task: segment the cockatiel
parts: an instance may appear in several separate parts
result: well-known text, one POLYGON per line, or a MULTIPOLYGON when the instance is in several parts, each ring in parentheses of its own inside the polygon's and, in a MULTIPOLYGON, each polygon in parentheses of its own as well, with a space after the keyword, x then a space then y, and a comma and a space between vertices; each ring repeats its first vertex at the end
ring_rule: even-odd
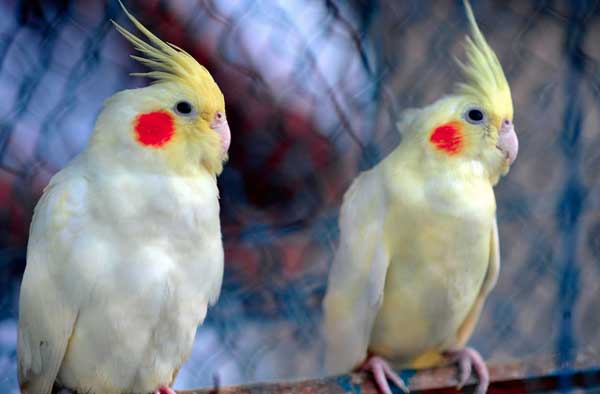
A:
POLYGON ((181 49, 160 40, 124 9, 130 19, 148 41, 142 40, 115 23, 116 27, 145 57, 132 56, 152 70, 141 74, 156 80, 150 86, 119 92, 105 102, 88 145, 71 163, 52 178, 36 207, 30 231, 26 268, 20 292, 18 344, 18 378, 23 394, 48 394, 55 387, 88 394, 147 393, 175 393, 169 387, 192 348, 197 327, 204 320, 208 306, 216 301, 220 292, 223 270, 223 253, 216 177, 222 170, 230 142, 230 131, 226 120, 223 94, 207 70, 181 49))
POLYGON ((324 333, 326 341, 325 369, 330 373, 344 373, 356 368, 372 371, 381 393, 391 393, 386 377, 406 391, 404 383, 392 370, 390 364, 395 367, 425 368, 457 361, 461 367, 460 386, 464 384, 473 366, 479 376, 478 393, 486 392, 489 381, 486 365, 476 350, 465 347, 477 321, 486 297, 496 283, 500 262, 494 186, 517 157, 518 141, 513 124, 513 108, 510 90, 499 61, 479 30, 469 4, 464 1, 472 35, 465 40, 466 64, 459 62, 467 81, 457 85, 455 92, 422 109, 408 110, 399 124, 403 137, 398 147, 374 168, 359 175, 345 194, 340 214, 340 243, 331 269, 324 304, 324 333))

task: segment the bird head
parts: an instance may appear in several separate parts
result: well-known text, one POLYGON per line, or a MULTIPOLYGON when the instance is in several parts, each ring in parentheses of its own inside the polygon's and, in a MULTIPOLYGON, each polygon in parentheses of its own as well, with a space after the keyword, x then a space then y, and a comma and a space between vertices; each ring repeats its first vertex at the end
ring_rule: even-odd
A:
POLYGON ((466 80, 456 85, 454 94, 447 96, 420 110, 409 110, 399 128, 413 128, 426 152, 445 165, 460 163, 476 163, 487 175, 494 185, 502 175, 507 173, 518 152, 518 141, 513 123, 513 107, 510 89, 497 57, 486 41, 478 27, 469 3, 464 1, 471 32, 465 41, 466 63, 457 60, 466 80))
POLYGON ((107 100, 98 118, 90 143, 91 148, 99 150, 110 149, 117 157, 117 165, 135 166, 139 168, 183 174, 193 174, 203 169, 215 175, 219 175, 226 160, 231 137, 226 117, 223 94, 208 71, 186 52, 170 43, 165 43, 147 29, 121 5, 126 14, 147 41, 137 37, 113 21, 116 28, 142 55, 132 57, 151 69, 149 72, 131 74, 152 78, 154 83, 146 87, 121 91, 107 100))

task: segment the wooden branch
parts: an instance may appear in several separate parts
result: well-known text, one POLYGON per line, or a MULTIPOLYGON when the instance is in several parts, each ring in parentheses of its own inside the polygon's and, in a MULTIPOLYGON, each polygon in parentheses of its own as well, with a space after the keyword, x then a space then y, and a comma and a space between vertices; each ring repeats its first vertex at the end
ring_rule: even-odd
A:
MULTIPOLYGON (((532 393, 563 388, 585 388, 600 387, 600 352, 584 352, 577 355, 576 359, 571 363, 560 365, 554 356, 549 356, 531 358, 510 363, 493 363, 489 365, 491 383, 488 393, 532 393)), ((355 373, 347 375, 285 382, 258 383, 246 385, 192 390, 179 390, 179 394, 319 394, 341 394, 345 393, 368 394, 379 394, 370 376, 362 373, 355 373)), ((440 368, 416 371, 412 370, 402 370, 401 375, 408 385, 411 392, 456 393, 457 371, 455 367, 444 367, 440 368)), ((461 392, 472 393, 475 386, 476 381, 472 376, 461 392)), ((394 389, 394 393, 401 393, 400 389, 394 389)))

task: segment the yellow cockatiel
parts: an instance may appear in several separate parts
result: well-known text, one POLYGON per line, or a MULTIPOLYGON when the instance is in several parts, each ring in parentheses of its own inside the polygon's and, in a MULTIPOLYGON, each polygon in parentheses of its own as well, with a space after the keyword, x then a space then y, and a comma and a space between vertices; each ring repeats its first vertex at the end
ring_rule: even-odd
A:
POLYGON ((156 80, 151 86, 119 92, 108 100, 98 118, 88 146, 65 168, 53 177, 36 207, 30 231, 26 268, 20 292, 18 346, 18 378, 23 394, 48 394, 54 386, 84 394, 175 393, 169 386, 191 351, 197 327, 204 319, 208 306, 216 301, 220 291, 223 269, 223 256, 216 177, 222 170, 230 139, 222 93, 207 70, 181 49, 163 42, 126 12, 134 24, 149 42, 136 37, 115 23, 116 27, 145 57, 134 57, 152 69, 145 75, 156 80))
POLYGON ((342 373, 358 368, 372 371, 382 393, 390 393, 386 377, 405 390, 404 383, 392 370, 386 359, 395 367, 425 368, 458 360, 461 367, 461 386, 474 367, 479 376, 478 392, 485 392, 490 381, 485 364, 475 349, 465 347, 479 316, 486 297, 496 282, 500 266, 496 208, 493 187, 502 175, 506 174, 518 151, 518 142, 513 124, 513 108, 510 90, 499 61, 478 28, 469 4, 464 2, 472 33, 465 43, 467 63, 460 63, 466 81, 457 85, 455 94, 444 97, 424 108, 407 111, 398 126, 403 136, 401 143, 390 155, 372 169, 359 175, 345 194, 340 216, 340 244, 330 272, 327 292, 324 302, 324 332, 326 340, 326 368, 329 373, 342 373))

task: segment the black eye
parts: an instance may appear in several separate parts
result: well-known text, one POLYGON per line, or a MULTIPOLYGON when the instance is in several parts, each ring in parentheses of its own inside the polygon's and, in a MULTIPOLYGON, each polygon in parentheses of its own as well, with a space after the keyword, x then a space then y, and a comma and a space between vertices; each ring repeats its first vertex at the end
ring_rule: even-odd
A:
POLYGON ((185 101, 179 101, 175 106, 175 111, 177 114, 184 115, 189 115, 193 113, 193 108, 191 104, 189 102, 185 101))
POLYGON ((468 110, 465 115, 466 120, 470 123, 475 124, 479 124, 484 122, 485 118, 485 117, 484 113, 480 110, 476 108, 474 108, 468 110))

